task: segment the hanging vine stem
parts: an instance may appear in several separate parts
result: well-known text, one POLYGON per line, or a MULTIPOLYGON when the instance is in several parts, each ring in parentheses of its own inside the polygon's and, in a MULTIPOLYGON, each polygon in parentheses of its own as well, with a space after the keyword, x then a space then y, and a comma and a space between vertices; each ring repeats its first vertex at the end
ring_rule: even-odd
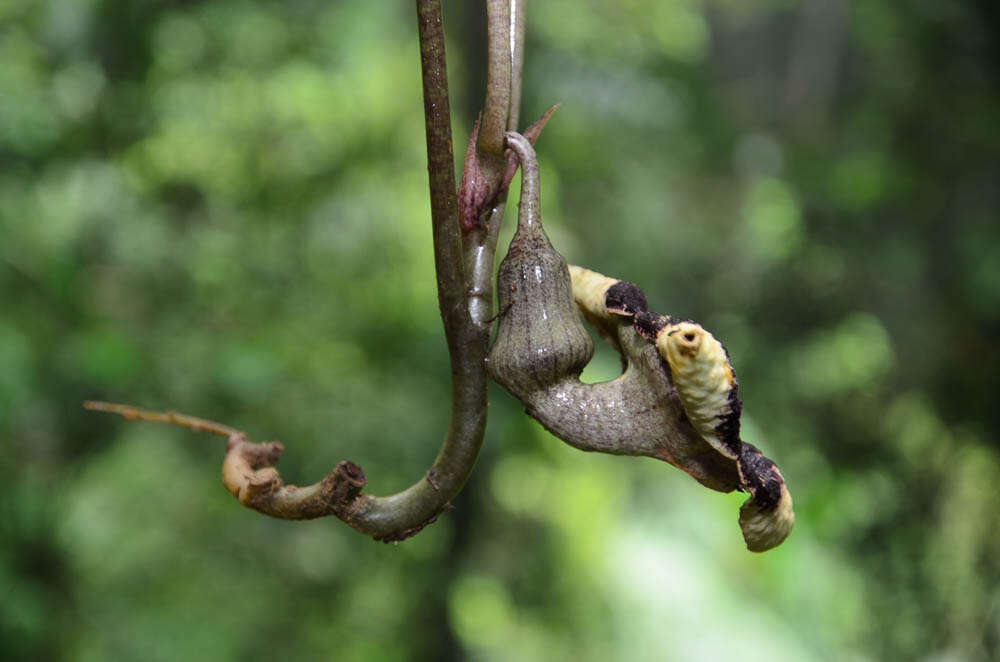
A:
MULTIPOLYGON (((169 423, 226 437, 227 448, 222 471, 223 484, 243 505, 270 516, 285 519, 307 519, 333 515, 364 534, 387 542, 405 539, 435 520, 461 489, 471 473, 482 444, 486 421, 488 380, 485 365, 490 329, 479 306, 468 302, 473 301, 492 306, 494 252, 504 201, 495 202, 486 227, 482 232, 463 233, 460 223, 452 147, 451 120, 441 0, 416 0, 423 89, 432 228, 439 307, 448 347, 452 379, 451 415, 447 433, 434 463, 421 479, 400 493, 381 497, 364 494, 365 474, 359 466, 343 460, 318 483, 303 487, 285 485, 275 467, 284 448, 279 442, 251 443, 244 433, 227 425, 174 412, 154 412, 116 403, 86 402, 85 408, 118 414, 127 419, 169 423)), ((510 107, 512 98, 520 98, 520 61, 514 55, 523 39, 523 0, 516 0, 519 9, 511 13, 509 0, 487 0, 490 51, 486 115, 490 118, 499 117, 516 122, 518 111, 510 107)), ((502 151, 504 123, 488 132, 498 134, 500 149, 490 175, 496 192, 504 179, 506 167, 502 151)))

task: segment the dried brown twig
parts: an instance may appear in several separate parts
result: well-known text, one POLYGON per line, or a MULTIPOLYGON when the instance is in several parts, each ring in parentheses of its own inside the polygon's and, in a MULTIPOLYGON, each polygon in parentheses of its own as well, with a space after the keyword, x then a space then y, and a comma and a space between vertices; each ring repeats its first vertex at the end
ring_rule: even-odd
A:
POLYGON ((156 422, 176 425, 196 431, 208 432, 227 439, 225 458, 222 467, 222 483, 243 505, 268 515, 284 519, 312 519, 329 515, 336 515, 350 524, 365 511, 366 502, 373 497, 360 494, 366 482, 364 472, 352 462, 341 462, 326 477, 316 484, 304 487, 284 484, 275 466, 284 448, 280 442, 255 443, 248 441, 245 433, 220 423, 172 411, 151 411, 123 404, 87 400, 84 404, 85 409, 118 414, 127 420, 156 422))

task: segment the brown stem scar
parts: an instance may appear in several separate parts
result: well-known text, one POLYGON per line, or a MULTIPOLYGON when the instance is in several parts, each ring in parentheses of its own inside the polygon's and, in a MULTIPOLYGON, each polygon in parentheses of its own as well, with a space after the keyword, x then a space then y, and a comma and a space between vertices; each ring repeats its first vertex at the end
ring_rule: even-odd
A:
POLYGON ((427 471, 426 476, 427 480, 430 484, 436 491, 440 492, 440 489, 435 477, 437 472, 432 468, 427 471))

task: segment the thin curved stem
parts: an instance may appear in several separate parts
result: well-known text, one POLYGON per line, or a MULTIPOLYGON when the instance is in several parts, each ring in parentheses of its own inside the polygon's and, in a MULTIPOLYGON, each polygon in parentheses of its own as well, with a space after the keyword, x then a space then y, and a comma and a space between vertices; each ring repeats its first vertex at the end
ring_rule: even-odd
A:
POLYGON ((85 409, 93 411, 101 411, 118 414, 127 420, 139 420, 172 424, 188 428, 196 432, 205 431, 219 436, 228 438, 242 433, 238 430, 220 423, 171 411, 159 412, 146 410, 123 404, 98 401, 86 401, 83 405, 85 409))
POLYGON ((445 47, 440 0, 416 0, 424 101, 432 227, 439 306, 449 352, 452 380, 451 421, 434 464, 419 481, 400 493, 382 497, 361 494, 366 481, 362 468, 343 461, 318 483, 304 487, 285 485, 275 467, 284 448, 279 442, 251 443, 241 431, 219 423, 172 412, 153 412, 114 403, 87 402, 85 408, 119 414, 127 419, 170 423, 227 437, 227 450, 222 472, 224 485, 242 504, 268 515, 284 519, 309 519, 333 514, 360 532, 385 541, 401 540, 416 533, 440 514, 465 483, 472 470, 484 436, 487 406, 487 379, 485 363, 490 327, 476 322, 465 304, 469 291, 457 205, 445 47))
MULTIPOLYGON (((488 293, 484 303, 492 306, 492 268, 498 222, 503 213, 503 201, 498 203, 490 217, 497 221, 463 239, 459 218, 452 146, 450 107, 440 0, 417 0, 432 228, 439 307, 449 352, 452 381, 451 417, 445 438, 432 466, 421 479, 400 493, 381 497, 361 494, 367 479, 359 466, 342 461, 321 481, 305 487, 284 484, 275 467, 284 448, 279 442, 253 443, 239 430, 219 423, 174 412, 152 412, 125 405, 97 402, 85 402, 85 408, 119 414, 127 419, 168 423, 227 437, 227 450, 222 473, 224 486, 245 506, 271 516, 286 519, 309 519, 333 514, 355 529, 378 540, 395 541, 409 537, 437 518, 461 489, 471 473, 482 443, 486 424, 488 381, 485 368, 490 328, 466 301, 474 299, 475 286, 488 293)), ((487 107, 503 121, 493 130, 500 142, 495 160, 502 165, 503 131, 509 112, 511 61, 509 51, 502 62, 492 55, 495 30, 491 29, 490 89, 500 91, 491 97, 487 107)), ((511 21, 502 14, 491 15, 491 21, 511 21)), ((504 172, 500 166, 493 173, 498 182, 504 172)), ((499 9, 498 3, 490 0, 492 9, 499 9)))
POLYGON ((532 227, 540 217, 540 211, 539 200, 540 196, 539 169, 535 153, 530 141, 521 134, 512 131, 505 134, 508 145, 517 154, 522 172, 521 184, 522 188, 518 221, 519 227, 532 227))

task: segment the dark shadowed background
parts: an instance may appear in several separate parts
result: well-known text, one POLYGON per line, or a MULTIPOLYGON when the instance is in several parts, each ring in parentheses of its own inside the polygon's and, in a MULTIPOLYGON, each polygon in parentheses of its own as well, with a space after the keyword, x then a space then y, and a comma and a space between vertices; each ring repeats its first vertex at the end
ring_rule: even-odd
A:
MULTIPOLYGON (((377 544, 333 520, 298 523, 270 520, 240 507, 219 484, 223 442, 214 437, 82 411, 82 400, 100 398, 213 418, 289 447, 280 467, 290 482, 313 483, 343 458, 364 466, 373 493, 396 492, 420 476, 435 456, 448 417, 449 373, 435 296, 414 9, 411 2, 324 1, 6 0, 0 10, 0 658, 13 660, 726 660, 986 660, 1000 657, 1000 509, 997 378, 1000 367, 1000 12, 996 3, 937 0, 542 0, 529 5, 523 117, 527 123, 556 101, 563 103, 538 142, 546 229, 569 261, 642 284, 654 309, 699 320, 728 346, 741 381, 745 436, 780 465, 796 502, 797 526, 784 546, 761 556, 745 552, 735 517, 743 496, 716 494, 662 462, 580 454, 547 434, 502 390, 494 388, 485 450, 455 508, 411 541, 377 544)), ((484 22, 477 2, 445 5, 457 145, 464 145, 484 91, 484 22)), ((605 347, 585 374, 592 381, 614 376, 618 359, 605 347)))

